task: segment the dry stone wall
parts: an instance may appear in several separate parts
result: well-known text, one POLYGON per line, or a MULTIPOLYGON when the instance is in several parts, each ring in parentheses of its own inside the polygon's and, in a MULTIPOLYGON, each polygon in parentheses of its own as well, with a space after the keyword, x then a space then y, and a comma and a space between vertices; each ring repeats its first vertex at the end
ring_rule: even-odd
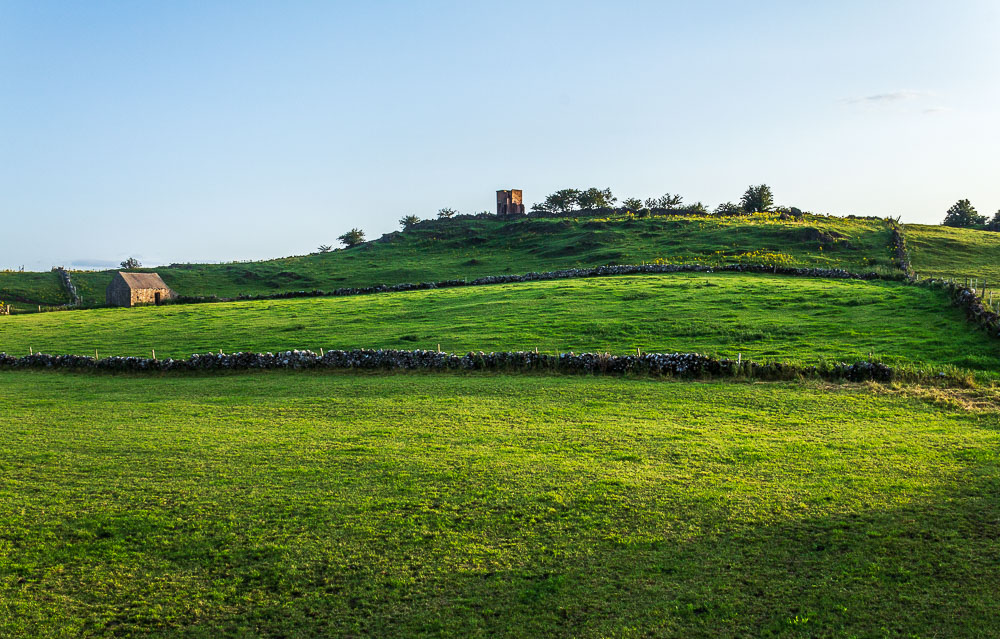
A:
POLYGON ((70 301, 67 306, 79 306, 81 301, 76 288, 71 279, 69 272, 63 268, 56 268, 70 301))
POLYGON ((954 304, 960 307, 965 313, 968 319, 994 337, 1000 337, 1000 315, 982 297, 982 291, 972 287, 949 280, 934 278, 919 280, 919 285, 942 289, 948 293, 954 304))
POLYGON ((903 226, 896 220, 889 218, 887 223, 892 233, 891 240, 891 249, 893 253, 893 259, 897 267, 904 275, 907 280, 911 281, 915 281, 917 277, 911 263, 905 239, 903 226))
POLYGON ((759 363, 744 359, 719 359, 695 353, 646 353, 634 355, 613 355, 606 353, 566 353, 551 355, 532 352, 472 352, 462 355, 422 350, 407 351, 358 349, 349 351, 335 350, 318 353, 307 350, 299 350, 271 353, 195 354, 183 359, 161 359, 134 357, 109 357, 97 359, 88 356, 35 354, 19 357, 0 353, 0 369, 42 369, 123 373, 164 372, 215 372, 282 369, 301 370, 464 371, 486 371, 512 373, 549 372, 569 374, 698 378, 727 378, 792 379, 802 377, 842 381, 891 381, 897 377, 897 371, 883 363, 866 361, 833 364, 826 366, 800 366, 781 363, 759 363))

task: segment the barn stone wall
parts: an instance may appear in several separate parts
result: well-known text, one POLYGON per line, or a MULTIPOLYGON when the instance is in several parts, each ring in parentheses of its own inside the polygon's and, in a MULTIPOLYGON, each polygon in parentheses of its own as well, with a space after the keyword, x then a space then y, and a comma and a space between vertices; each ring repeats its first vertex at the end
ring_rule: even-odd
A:
POLYGON ((131 295, 131 289, 121 278, 116 276, 109 285, 106 291, 106 302, 108 306, 112 306, 125 307, 132 306, 131 295))
POLYGON ((176 294, 170 288, 151 288, 131 289, 126 282, 117 276, 106 289, 106 302, 108 306, 128 307, 140 305, 153 305, 157 303, 156 294, 160 295, 160 302, 175 298, 176 294))
POLYGON ((145 289, 133 289, 131 292, 131 306, 142 305, 150 305, 155 304, 159 301, 163 301, 174 297, 170 288, 147 288, 145 289), (156 297, 158 293, 160 297, 158 301, 156 297))

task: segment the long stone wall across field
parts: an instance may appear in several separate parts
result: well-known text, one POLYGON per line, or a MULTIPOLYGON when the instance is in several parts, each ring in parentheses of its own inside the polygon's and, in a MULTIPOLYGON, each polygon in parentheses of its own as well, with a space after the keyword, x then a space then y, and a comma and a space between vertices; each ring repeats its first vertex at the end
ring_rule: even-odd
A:
POLYGON ((371 350, 360 349, 348 351, 335 350, 318 353, 302 350, 273 353, 196 354, 184 359, 163 359, 132 357, 109 357, 98 359, 84 356, 66 355, 57 356, 38 353, 20 357, 0 353, 0 370, 65 370, 83 372, 137 373, 218 372, 285 369, 290 370, 467 371, 486 371, 510 373, 556 373, 625 376, 700 378, 749 378, 775 380, 805 378, 855 382, 872 381, 889 382, 899 377, 900 372, 880 362, 865 361, 817 366, 800 366, 781 363, 759 363, 742 359, 721 359, 693 353, 645 353, 625 356, 597 353, 547 355, 534 352, 472 352, 462 355, 432 351, 371 350))

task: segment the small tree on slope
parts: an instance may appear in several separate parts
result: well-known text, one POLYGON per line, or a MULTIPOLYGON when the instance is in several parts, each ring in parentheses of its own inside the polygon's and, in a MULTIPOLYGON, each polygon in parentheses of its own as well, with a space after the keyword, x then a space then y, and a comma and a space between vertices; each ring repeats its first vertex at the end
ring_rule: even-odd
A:
POLYGON ((359 245, 365 241, 365 236, 363 231, 356 228, 354 228, 338 237, 338 240, 345 245, 345 247, 350 248, 359 245))
POLYGON ((986 217, 979 215, 968 199, 962 199, 949 208, 942 225, 953 227, 965 228, 986 223, 986 217))

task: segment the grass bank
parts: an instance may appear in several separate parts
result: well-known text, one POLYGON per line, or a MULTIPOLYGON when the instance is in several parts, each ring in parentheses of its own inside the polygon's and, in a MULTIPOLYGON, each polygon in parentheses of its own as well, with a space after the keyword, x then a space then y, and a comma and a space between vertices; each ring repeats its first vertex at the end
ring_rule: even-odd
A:
POLYGON ((920 277, 950 278, 963 282, 968 278, 986 279, 994 287, 1000 285, 1000 233, 939 226, 907 224, 906 229, 906 239, 913 267, 920 277))
MULTIPOLYGON (((28 301, 24 308, 40 304, 45 305, 59 305, 68 303, 69 299, 57 272, 34 272, 0 271, 0 301, 11 302, 28 301)), ((16 308, 22 308, 21 304, 15 304, 16 308)))
POLYGON ((1000 345, 970 324, 943 292, 891 282, 865 282, 741 274, 672 274, 538 282, 362 296, 80 311, 9 317, 0 322, 0 351, 21 355, 30 349, 55 354, 149 356, 154 348, 159 357, 184 357, 195 352, 273 351, 290 349, 417 348, 462 352, 472 350, 608 351, 613 352, 699 352, 721 356, 812 364, 821 359, 855 361, 873 356, 893 364, 951 365, 990 375, 1000 371, 1000 345))
POLYGON ((0 521, 0 636, 460 636, 464 637, 815 636, 992 636, 1000 633, 995 607, 1000 572, 995 543, 1000 530, 1000 436, 995 408, 977 414, 860 388, 491 376, 263 374, 204 378, 113 378, 44 373, 2 373, 0 377, 0 521))

